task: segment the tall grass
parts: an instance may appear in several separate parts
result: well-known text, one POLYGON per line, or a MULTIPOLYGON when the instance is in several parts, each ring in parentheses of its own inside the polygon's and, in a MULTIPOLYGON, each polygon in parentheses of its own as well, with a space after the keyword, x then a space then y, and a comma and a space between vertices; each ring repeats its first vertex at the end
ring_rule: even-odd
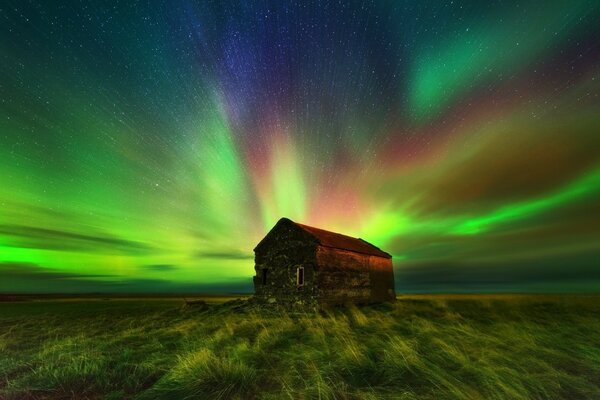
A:
POLYGON ((600 296, 492 296, 474 297, 432 296, 400 298, 397 303, 368 307, 346 307, 319 313, 293 313, 248 307, 239 302, 214 305, 206 309, 183 308, 174 300, 155 300, 44 302, 0 304, 0 399, 298 399, 551 399, 600 398, 600 296))

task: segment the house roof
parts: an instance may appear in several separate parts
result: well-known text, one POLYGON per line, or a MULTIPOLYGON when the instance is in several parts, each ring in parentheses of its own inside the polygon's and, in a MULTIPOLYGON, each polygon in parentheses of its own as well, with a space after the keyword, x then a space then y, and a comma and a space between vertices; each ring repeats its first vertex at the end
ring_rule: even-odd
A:
POLYGON ((322 246, 345 250, 386 258, 391 258, 391 255, 366 241, 360 238, 356 238, 338 233, 329 231, 314 227, 294 222, 286 218, 281 218, 275 226, 285 222, 291 223, 308 233, 315 238, 318 243, 322 246))

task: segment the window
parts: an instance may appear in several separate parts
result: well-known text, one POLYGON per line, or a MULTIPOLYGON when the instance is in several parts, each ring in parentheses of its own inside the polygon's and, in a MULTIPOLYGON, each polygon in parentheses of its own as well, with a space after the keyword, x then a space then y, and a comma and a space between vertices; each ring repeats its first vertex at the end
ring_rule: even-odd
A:
POLYGON ((298 267, 296 272, 297 278, 297 285, 300 286, 304 285, 304 268, 302 267, 298 267))
POLYGON ((268 269, 264 268, 262 270, 262 284, 265 285, 266 285, 267 281, 267 270, 268 269))

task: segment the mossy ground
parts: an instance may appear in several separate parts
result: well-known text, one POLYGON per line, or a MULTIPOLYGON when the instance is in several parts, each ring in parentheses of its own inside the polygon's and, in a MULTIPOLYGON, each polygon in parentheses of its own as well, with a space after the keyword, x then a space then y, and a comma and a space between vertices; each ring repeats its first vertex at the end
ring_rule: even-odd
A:
POLYGON ((292 313, 246 306, 240 301, 213 304, 208 307, 182 307, 183 301, 172 299, 74 299, 0 303, 0 398, 5 399, 312 399, 553 399, 600 398, 600 296, 406 296, 391 304, 363 307, 343 307, 319 313, 292 313))

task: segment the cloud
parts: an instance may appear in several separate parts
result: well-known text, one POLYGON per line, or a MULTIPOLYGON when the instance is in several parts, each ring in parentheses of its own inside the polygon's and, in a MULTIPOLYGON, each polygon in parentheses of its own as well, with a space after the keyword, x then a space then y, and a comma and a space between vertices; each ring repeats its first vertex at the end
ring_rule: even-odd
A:
POLYGON ((238 260, 253 259, 254 257, 252 254, 236 250, 226 250, 224 251, 200 251, 195 254, 195 258, 206 259, 223 259, 238 260))
POLYGON ((140 242, 128 240, 113 236, 103 236, 78 233, 69 231, 12 224, 0 224, 0 234, 12 237, 12 245, 16 247, 37 248, 43 249, 81 251, 91 252, 106 251, 121 251, 135 254, 151 252, 152 247, 146 244, 140 242))
POLYGON ((32 293, 61 292, 83 292, 100 291, 104 290, 109 291, 115 288, 115 283, 109 280, 114 279, 115 275, 93 274, 86 274, 52 270, 33 263, 9 262, 0 262, 0 292, 27 292, 32 293))
POLYGON ((149 265, 143 265, 140 267, 146 270, 161 272, 174 270, 178 267, 176 265, 166 264, 153 264, 149 265))
POLYGON ((86 274, 51 270, 34 263, 4 262, 0 265, 0 293, 151 293, 250 293, 252 289, 251 278, 242 278, 225 282, 207 283, 180 283, 160 279, 128 278, 122 278, 116 275, 86 274))
POLYGON ((397 263, 395 274, 396 282, 400 292, 477 292, 500 291, 529 291, 534 287, 536 292, 571 291, 582 291, 580 289, 600 285, 600 270, 596 267, 595 262, 600 256, 600 250, 584 253, 551 257, 540 257, 533 260, 522 259, 509 264, 502 262, 468 262, 447 260, 397 263))
POLYGON ((2 277, 6 280, 17 279, 50 280, 72 279, 74 278, 78 279, 101 278, 111 277, 115 275, 95 274, 86 274, 76 273, 57 271, 46 268, 34 263, 8 262, 0 262, 0 277, 2 277))

